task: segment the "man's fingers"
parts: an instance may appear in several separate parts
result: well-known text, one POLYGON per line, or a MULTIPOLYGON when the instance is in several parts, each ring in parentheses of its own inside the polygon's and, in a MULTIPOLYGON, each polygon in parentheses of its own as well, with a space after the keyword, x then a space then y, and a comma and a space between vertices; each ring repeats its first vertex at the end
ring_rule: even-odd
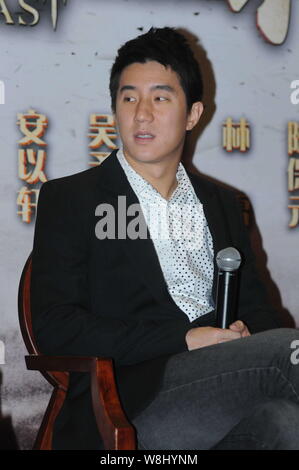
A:
POLYGON ((237 322, 232 323, 229 327, 230 329, 237 330, 243 330, 245 327, 244 323, 240 320, 235 321, 237 322))
POLYGON ((251 336, 251 335, 247 327, 241 320, 237 320, 236 322, 232 323, 229 327, 230 330, 233 331, 239 331, 242 337, 251 336))

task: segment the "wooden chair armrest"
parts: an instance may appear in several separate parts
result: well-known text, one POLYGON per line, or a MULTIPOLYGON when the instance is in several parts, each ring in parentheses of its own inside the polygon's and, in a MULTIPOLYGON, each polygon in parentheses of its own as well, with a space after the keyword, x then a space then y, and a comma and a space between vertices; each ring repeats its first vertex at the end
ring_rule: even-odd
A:
MULTIPOLYGON (((93 360, 98 359, 94 357, 64 356, 58 356, 36 355, 26 355, 25 358, 26 365, 28 370, 48 371, 63 372, 91 372, 93 360)), ((98 358, 100 360, 102 358, 98 358)))
POLYGON ((114 377, 113 363, 111 359, 91 357, 30 355, 25 357, 27 369, 31 370, 63 372, 89 372, 91 375, 91 389, 93 408, 98 428, 103 440, 105 449, 110 450, 136 450, 136 438, 135 429, 128 421, 122 409, 119 398, 114 377))

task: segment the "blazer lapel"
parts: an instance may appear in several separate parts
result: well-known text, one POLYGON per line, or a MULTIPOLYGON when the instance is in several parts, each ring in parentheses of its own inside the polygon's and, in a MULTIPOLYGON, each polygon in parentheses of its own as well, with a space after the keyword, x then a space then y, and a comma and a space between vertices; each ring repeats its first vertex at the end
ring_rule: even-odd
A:
MULTIPOLYGON (((173 301, 167 289, 167 287, 159 261, 154 245, 147 227, 147 235, 145 239, 139 238, 131 239, 127 236, 118 240, 131 264, 152 294, 155 299, 167 309, 171 309, 173 312, 173 307, 181 313, 181 311, 173 301)), ((124 171, 119 162, 116 155, 116 150, 100 165, 99 183, 100 191, 104 193, 101 199, 113 205, 116 215, 118 212, 118 206, 119 196, 125 196, 126 211, 131 204, 139 204, 139 200, 128 181, 124 171)), ((130 217, 129 215, 126 220, 134 219, 136 215, 130 217)), ((145 226, 147 226, 144 219, 145 226)))

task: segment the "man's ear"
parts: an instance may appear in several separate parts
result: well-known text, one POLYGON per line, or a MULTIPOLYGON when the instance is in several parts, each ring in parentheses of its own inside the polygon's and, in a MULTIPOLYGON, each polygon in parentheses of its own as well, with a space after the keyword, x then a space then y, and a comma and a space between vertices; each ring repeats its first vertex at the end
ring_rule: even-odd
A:
POLYGON ((190 131, 191 130, 195 127, 199 120, 204 110, 204 107, 202 102, 199 101, 192 104, 192 108, 188 114, 186 128, 186 130, 190 131))

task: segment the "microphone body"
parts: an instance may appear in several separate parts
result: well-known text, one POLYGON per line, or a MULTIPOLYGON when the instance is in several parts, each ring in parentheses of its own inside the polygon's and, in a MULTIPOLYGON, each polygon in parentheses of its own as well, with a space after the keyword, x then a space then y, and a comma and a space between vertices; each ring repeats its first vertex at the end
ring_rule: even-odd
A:
POLYGON ((216 303, 216 326, 219 328, 228 328, 229 325, 234 322, 236 306, 237 294, 238 278, 237 271, 241 262, 241 257, 239 252, 234 248, 230 247, 220 251, 217 255, 216 259, 219 271, 218 272, 216 303))

